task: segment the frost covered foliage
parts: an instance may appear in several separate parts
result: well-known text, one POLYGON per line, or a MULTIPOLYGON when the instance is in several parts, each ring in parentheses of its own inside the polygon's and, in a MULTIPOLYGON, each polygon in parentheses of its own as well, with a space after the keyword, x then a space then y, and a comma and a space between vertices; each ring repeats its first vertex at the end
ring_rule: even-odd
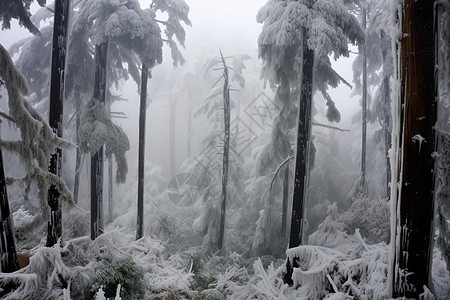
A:
POLYGON ((436 241, 436 245, 438 246, 442 253, 443 258, 446 260, 447 265, 447 269, 450 273, 450 264, 449 260, 450 256, 450 228, 449 224, 450 216, 450 134, 442 131, 438 133, 438 139, 437 143, 438 147, 438 154, 436 164, 437 173, 436 178, 436 185, 435 189, 436 197, 436 213, 435 222, 438 233, 436 241))
POLYGON ((50 69, 52 42, 53 26, 49 25, 40 29, 41 34, 36 36, 29 37, 15 43, 10 47, 9 52, 13 55, 18 54, 15 64, 17 68, 23 75, 26 79, 31 93, 30 99, 33 103, 37 103, 45 99, 48 99, 49 91, 49 85, 50 69))
POLYGON ((114 154, 117 163, 116 178, 116 183, 121 183, 125 182, 128 169, 125 153, 130 149, 129 141, 127 136, 119 126, 114 124, 111 120, 111 118, 106 109, 104 104, 100 102, 96 99, 92 99, 86 106, 85 110, 82 116, 79 132, 80 149, 85 152, 96 153, 105 144, 105 154, 107 158, 114 154))
POLYGON ((346 83, 331 67, 328 55, 334 54, 334 59, 349 55, 348 42, 354 43, 361 42, 365 37, 356 19, 347 9, 341 1, 323 0, 309 1, 309 2, 289 0, 270 0, 258 11, 257 21, 263 24, 263 28, 258 40, 260 56, 263 60, 263 77, 270 82, 272 86, 279 84, 284 80, 289 80, 294 87, 298 86, 298 74, 301 70, 302 61, 301 52, 303 38, 307 40, 308 47, 314 50, 317 62, 316 67, 316 89, 320 90, 324 97, 328 107, 327 118, 331 121, 340 121, 340 115, 326 89, 330 86, 336 87, 338 82, 342 81, 346 83))
POLYGON ((389 218, 390 214, 389 209, 390 205, 387 199, 373 199, 366 196, 366 194, 360 194, 352 199, 352 205, 337 218, 345 224, 345 230, 349 233, 354 233, 358 228, 362 236, 366 239, 369 244, 375 244, 383 241, 387 243, 389 242, 390 228, 390 223, 389 218))
MULTIPOLYGON (((2 29, 11 29, 11 19, 17 19, 20 25, 26 27, 32 34, 39 35, 39 31, 30 19, 31 14, 30 11, 30 7, 33 0, 18 0, 16 1, 4 1, 0 2, 0 21, 2 24, 2 29)), ((40 6, 44 6, 46 4, 46 0, 37 0, 37 2, 40 6)))
MULTIPOLYGON (((52 248, 41 247, 37 249, 30 258, 30 264, 25 268, 13 273, 0 275, 0 285, 11 283, 18 287, 7 295, 3 295, 3 299, 62 299, 64 290, 70 291, 70 299, 91 299, 97 290, 96 282, 119 282, 121 286, 121 296, 126 299, 153 299, 170 295, 176 298, 192 298, 195 294, 189 287, 192 281, 193 274, 184 269, 183 261, 177 256, 165 257, 165 249, 162 243, 147 236, 135 242, 135 236, 119 230, 113 230, 98 237, 94 242, 88 236, 68 241, 63 247, 57 245, 52 248), (137 289, 139 281, 130 282, 131 278, 124 278, 126 274, 138 274, 143 273, 141 280, 142 285, 137 289)), ((112 284, 110 288, 116 291, 117 285, 112 284)), ((106 285, 102 288, 106 291, 106 285)))
POLYGON ((119 260, 107 265, 101 266, 96 270, 96 279, 93 288, 95 290, 102 289, 104 292, 104 296, 111 298, 115 296, 117 289, 124 291, 119 294, 124 299, 140 299, 144 296, 145 290, 143 279, 143 272, 139 266, 131 259, 122 259, 124 260, 119 260))
POLYGON ((150 68, 162 62, 162 53, 163 41, 167 42, 170 47, 174 64, 183 63, 184 60, 178 48, 174 38, 183 46, 185 39, 185 32, 181 22, 190 25, 188 17, 189 7, 183 0, 159 1, 153 1, 149 9, 141 9, 139 1, 135 0, 118 1, 100 0, 88 0, 82 7, 75 23, 75 32, 84 30, 96 46, 109 40, 111 44, 118 46, 115 51, 118 64, 127 63, 130 73, 137 83, 139 78, 135 57, 129 54, 130 51, 136 53, 145 64, 150 68), (168 14, 168 20, 157 20, 156 11, 168 14), (159 24, 163 23, 165 38, 159 24))
MULTIPOLYGON (((51 184, 55 185, 60 193, 63 200, 70 202, 71 198, 70 192, 63 181, 58 177, 48 171, 48 167, 50 155, 54 152, 56 147, 66 149, 73 146, 68 142, 58 137, 53 131, 43 116, 29 103, 28 98, 29 91, 25 79, 15 67, 8 53, 4 47, 0 45, 0 77, 4 84, 8 92, 8 96, 9 116, 1 112, 1 116, 14 124, 20 131, 20 140, 14 141, 1 141, 0 144, 4 149, 19 154, 26 168, 26 175, 21 180, 27 183, 25 194, 27 195, 30 190, 30 184, 33 180, 37 184, 42 208, 46 208, 47 194, 48 189, 51 184)), ((47 209, 43 209, 43 218, 47 218, 47 209)))
POLYGON ((242 268, 235 264, 231 264, 228 268, 220 273, 215 281, 209 285, 210 289, 214 289, 215 293, 219 292, 225 299, 299 299, 303 300, 324 299, 386 299, 388 260, 388 246, 384 243, 368 246, 358 238, 354 239, 360 242, 353 245, 344 247, 340 250, 321 246, 301 246, 287 250, 287 254, 291 259, 296 258, 298 263, 293 275, 294 286, 290 286, 284 283, 282 278, 286 270, 285 262, 271 263, 268 267, 264 266, 263 261, 259 259, 253 262, 253 271, 248 272, 246 268, 242 268), (350 252, 344 249, 352 249, 350 252))

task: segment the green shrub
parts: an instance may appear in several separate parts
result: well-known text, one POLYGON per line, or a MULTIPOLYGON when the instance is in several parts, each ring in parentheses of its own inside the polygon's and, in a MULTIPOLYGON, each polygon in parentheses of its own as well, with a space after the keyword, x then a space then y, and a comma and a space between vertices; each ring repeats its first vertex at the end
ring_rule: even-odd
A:
POLYGON ((121 291, 120 296, 124 299, 142 299, 145 293, 145 287, 143 279, 143 272, 135 263, 135 262, 129 259, 122 260, 119 260, 109 264, 98 267, 96 271, 96 277, 94 287, 94 291, 96 291, 102 286, 106 297, 110 298, 115 296, 118 284, 121 284, 121 291))

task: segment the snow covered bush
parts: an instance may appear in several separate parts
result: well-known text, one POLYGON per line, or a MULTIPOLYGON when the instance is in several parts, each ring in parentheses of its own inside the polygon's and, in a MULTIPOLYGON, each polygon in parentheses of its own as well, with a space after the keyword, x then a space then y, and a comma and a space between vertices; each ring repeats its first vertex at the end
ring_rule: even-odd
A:
POLYGON ((372 199, 364 194, 358 194, 353 200, 352 205, 337 218, 345 224, 345 231, 350 234, 354 233, 358 228, 362 236, 366 239, 369 244, 373 244, 381 242, 389 242, 390 236, 390 219, 389 221, 390 211, 389 202, 385 199, 380 198, 376 199, 372 199))
POLYGON ((117 288, 120 284, 121 288, 120 296, 124 299, 142 299, 145 292, 145 286, 143 280, 143 272, 139 266, 131 259, 123 259, 98 267, 95 273, 95 282, 93 286, 93 290, 97 290, 102 287, 106 297, 111 298, 115 296, 117 288))
MULTIPOLYGON (((97 290, 91 288, 94 286, 99 288, 99 282, 103 281, 103 289, 108 294, 112 290, 111 295, 115 295, 118 281, 122 286, 121 296, 133 293, 139 299, 153 299, 163 295, 173 294, 177 297, 193 298, 196 293, 190 288, 192 282, 193 274, 185 269, 182 259, 176 255, 166 257, 163 254, 166 248, 159 241, 146 236, 136 242, 134 234, 129 234, 122 230, 113 230, 103 234, 93 241, 87 236, 67 241, 63 248, 58 244, 51 248, 41 247, 34 250, 28 266, 16 272, 8 274, 0 274, 0 287, 11 283, 17 287, 7 295, 0 295, 5 299, 62 299, 64 291, 70 290, 70 298, 75 299, 90 299, 97 290), (106 283, 111 283, 107 288, 106 283), (136 278, 141 278, 139 282, 136 278)), ((131 299, 126 295, 125 299, 131 299)))

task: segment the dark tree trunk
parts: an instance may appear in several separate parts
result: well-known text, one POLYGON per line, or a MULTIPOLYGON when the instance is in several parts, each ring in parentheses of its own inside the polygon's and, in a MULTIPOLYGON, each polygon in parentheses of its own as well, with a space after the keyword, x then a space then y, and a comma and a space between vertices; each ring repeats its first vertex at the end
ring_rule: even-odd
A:
MULTIPOLYGON (((68 21, 69 17, 70 0, 60 0, 55 2, 53 38, 52 45, 51 80, 50 91, 50 101, 49 124, 58 136, 62 138, 63 104, 65 68, 68 21)), ((48 223, 47 239, 46 244, 49 247, 53 246, 61 236, 62 229, 61 220, 61 207, 60 194, 54 185, 51 185, 48 191, 48 204, 51 210, 50 219, 48 223)), ((52 173, 60 177, 61 176, 62 150, 58 148, 55 154, 51 155, 49 170, 52 173)))
MULTIPOLYGON (((91 158, 91 235, 91 239, 93 240, 98 236, 103 233, 103 222, 104 224, 103 208, 103 145, 91 158)), ((97 99, 99 102, 106 103, 106 71, 108 46, 108 42, 106 42, 95 46, 95 69, 94 92, 94 99, 97 99)))
POLYGON ((137 226, 136 239, 139 239, 143 237, 144 199, 144 178, 145 156, 145 138, 146 116, 146 111, 147 103, 146 105, 147 93, 148 71, 148 67, 142 63, 141 89, 140 98, 139 128, 139 139, 138 162, 138 194, 137 217, 137 226))
MULTIPOLYGON (((361 184, 365 186, 366 182, 366 152, 367 130, 367 51, 366 40, 362 46, 363 63, 362 84, 362 141, 361 164, 361 184)), ((367 12, 365 8, 363 8, 362 13, 362 22, 363 28, 365 31, 367 20, 366 22, 367 16, 367 12)))
POLYGON ((111 156, 108 160, 108 221, 110 224, 113 220, 113 157, 111 154, 111 156))
POLYGON ((284 238, 286 235, 287 215, 288 202, 289 188, 289 173, 290 173, 289 169, 289 165, 285 166, 283 182, 282 199, 282 219, 281 230, 281 234, 284 238))
POLYGON ((395 269, 394 296, 418 299, 423 290, 424 285, 429 286, 431 252, 433 211, 433 177, 434 161, 431 154, 435 151, 433 127, 436 122, 435 55, 435 42, 433 34, 434 16, 434 1, 418 0, 405 0, 403 10, 401 52, 401 91, 403 131, 403 147, 400 167, 401 181, 401 188, 399 194, 399 221, 396 238, 398 247, 395 259, 395 269))
POLYGON ((81 161, 81 152, 79 148, 79 138, 78 134, 80 126, 81 120, 81 107, 80 109, 81 103, 79 91, 79 88, 77 87, 75 92, 76 110, 76 144, 77 144, 76 153, 75 170, 74 187, 73 191, 74 197, 74 204, 78 204, 79 185, 80 181, 81 161))
POLYGON ((4 170, 2 150, 0 146, 0 272, 6 273, 10 273, 18 270, 19 268, 16 250, 14 232, 13 216, 10 213, 6 184, 6 180, 4 170))
MULTIPOLYGON (((390 79, 387 73, 386 58, 387 54, 385 49, 382 51, 384 75, 383 76, 383 85, 384 89, 383 94, 384 106, 383 104, 384 112, 384 122, 383 126, 385 146, 386 166, 386 194, 389 198, 390 193, 391 173, 391 167, 389 155, 389 150, 391 147, 391 133, 392 129, 391 118, 390 113, 391 115, 390 92, 390 79)), ((384 33, 381 34, 384 36, 384 33)))
MULTIPOLYGON (((300 94, 297 127, 297 139, 295 159, 295 168, 291 224, 289 244, 289 248, 293 248, 302 244, 304 238, 303 233, 304 217, 305 213, 304 210, 306 202, 310 156, 311 115, 312 94, 314 65, 314 51, 308 48, 306 36, 307 36, 306 30, 303 31, 303 62, 300 86, 300 94)), ((292 284, 291 276, 296 262, 290 262, 288 258, 287 263, 287 272, 285 275, 285 283, 292 284)))
POLYGON ((221 214, 219 234, 218 245, 218 249, 221 250, 223 246, 224 235, 225 225, 226 209, 227 191, 228 175, 229 157, 230 133, 230 102, 229 79, 228 68, 221 52, 222 63, 224 67, 224 71, 223 75, 224 79, 223 93, 224 103, 224 139, 223 158, 222 191, 221 214))

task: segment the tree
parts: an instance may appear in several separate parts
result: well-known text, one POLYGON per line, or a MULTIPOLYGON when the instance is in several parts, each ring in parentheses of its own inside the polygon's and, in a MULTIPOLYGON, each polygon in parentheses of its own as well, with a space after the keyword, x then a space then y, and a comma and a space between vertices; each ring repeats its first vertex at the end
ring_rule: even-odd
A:
MULTIPOLYGON (((103 232, 104 219, 103 212, 103 145, 101 145, 98 150, 91 155, 91 239, 93 240, 103 232)), ((106 95, 106 69, 108 50, 108 42, 103 43, 95 46, 95 67, 94 94, 93 98, 96 99, 100 103, 104 105, 106 101, 105 97, 106 95)))
MULTIPOLYGON (((272 80, 277 84, 280 80, 280 64, 276 64, 276 54, 291 62, 290 73, 297 73, 297 76, 290 76, 298 86, 299 94, 299 107, 298 114, 296 154, 295 159, 293 202, 289 248, 298 246, 302 243, 303 233, 304 208, 306 201, 306 193, 308 182, 308 169, 309 161, 311 122, 311 105, 314 83, 317 82, 319 88, 324 95, 328 106, 327 117, 331 120, 339 120, 340 117, 330 97, 326 95, 320 81, 314 81, 314 63, 316 59, 319 67, 327 63, 327 57, 332 52, 336 60, 340 55, 348 56, 349 51, 347 44, 348 39, 353 43, 363 40, 363 34, 357 20, 347 10, 341 2, 324 0, 310 1, 293 1, 271 0, 258 12, 258 21, 265 24, 259 38, 260 54, 269 66, 271 65, 272 80)), ((287 261, 287 273, 285 277, 286 281, 292 283, 291 279, 292 269, 295 263, 287 261)))
POLYGON ((394 139, 397 143, 397 147, 398 167, 393 170, 398 169, 399 189, 394 188, 396 176, 393 176, 392 199, 392 206, 398 209, 397 213, 399 217, 395 219, 395 242, 396 248, 393 267, 394 274, 393 291, 394 297, 418 298, 423 291, 423 287, 429 285, 431 246, 433 235, 432 231, 434 186, 433 180, 434 164, 433 154, 435 150, 434 133, 433 127, 436 123, 435 48, 435 42, 433 34, 434 22, 434 1, 423 1, 405 0, 401 11, 400 66, 398 77, 401 89, 394 100, 399 102, 395 105, 398 125, 396 134, 399 138, 394 139))
POLYGON ((218 241, 218 249, 222 250, 224 235, 225 226, 226 206, 227 195, 228 175, 229 160, 230 136, 230 96, 229 73, 229 69, 223 56, 222 52, 220 51, 221 56, 221 60, 223 67, 223 77, 224 81, 223 88, 224 124, 223 152, 222 175, 222 197, 221 204, 220 225, 218 241))
MULTIPOLYGON (((70 0, 58 0, 55 2, 54 17, 54 24, 52 50, 51 78, 50 91, 50 103, 49 124, 58 136, 62 138, 62 131, 64 90, 66 47, 70 4, 70 0)), ((46 245, 50 247, 57 243, 58 239, 61 238, 62 227, 61 222, 61 202, 59 199, 59 193, 55 186, 51 185, 48 192, 48 203, 51 210, 48 226, 47 241, 46 245)), ((49 171, 59 177, 61 177, 62 159, 62 149, 57 148, 56 153, 51 155, 50 162, 49 171)))
POLYGON ((19 269, 16 248, 15 244, 14 229, 14 225, 13 218, 10 212, 9 204, 6 185, 6 181, 3 162, 3 157, 2 150, 0 147, 0 232, 3 234, 0 234, 0 272, 8 273, 13 272, 19 269))
MULTIPOLYGON (((129 75, 140 85, 141 78, 138 67, 142 63, 150 70, 156 65, 162 63, 162 49, 164 42, 169 45, 174 63, 175 65, 185 62, 174 40, 175 38, 184 46, 185 32, 180 22, 190 25, 188 14, 189 8, 183 0, 166 2, 161 0, 153 1, 149 9, 141 9, 139 2, 135 0, 130 0, 119 2, 90 0, 84 3, 77 19, 76 31, 82 31, 91 28, 86 33, 86 39, 90 39, 94 44, 98 45, 108 40, 109 44, 108 53, 108 78, 112 78, 116 85, 120 78, 128 79, 129 75), (168 20, 164 21, 156 19, 156 11, 168 14, 168 20), (165 27, 164 37, 159 24, 165 27), (126 62, 127 68, 123 67, 126 62)), ((118 165, 116 182, 124 182, 127 170, 125 156, 121 160, 116 158, 118 165)), ((92 129, 96 127, 87 126, 92 129)), ((138 221, 142 223, 142 218, 138 221)))
MULTIPOLYGON (((8 1, 4 1, 0 2, 0 22, 2 22, 2 29, 11 29, 11 19, 17 19, 20 25, 28 29, 31 33, 35 35, 39 35, 40 33, 39 29, 35 27, 30 18, 31 13, 29 12, 31 3, 34 1, 32 0, 12 0, 8 1)), ((40 6, 44 6, 47 0, 36 0, 40 6)))
POLYGON ((147 103, 146 105, 147 91, 148 73, 148 69, 146 65, 142 63, 141 88, 139 112, 139 138, 138 161, 138 187, 137 220, 137 224, 136 239, 139 239, 143 237, 143 222, 144 214, 143 216, 144 208, 144 173, 145 151, 145 135, 146 113, 147 103))

